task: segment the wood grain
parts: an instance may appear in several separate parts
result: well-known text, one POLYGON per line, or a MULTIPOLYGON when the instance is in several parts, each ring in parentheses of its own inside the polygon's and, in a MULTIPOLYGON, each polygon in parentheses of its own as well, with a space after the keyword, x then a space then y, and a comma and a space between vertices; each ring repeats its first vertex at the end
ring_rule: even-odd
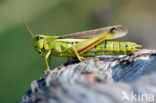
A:
MULTIPOLYGON (((130 97, 132 92, 137 93, 142 93, 151 94, 156 96, 156 78, 155 80, 156 75, 155 66, 154 66, 156 58, 156 50, 147 50, 143 49, 139 51, 129 55, 107 56, 103 56, 95 57, 84 62, 75 63, 74 61, 69 61, 71 62, 66 63, 66 66, 63 65, 52 70, 45 71, 44 75, 38 80, 32 82, 31 87, 24 95, 18 103, 134 103, 137 101, 127 100, 121 100, 125 93, 130 97)), ((151 101, 142 101, 139 103, 151 103, 151 101)))

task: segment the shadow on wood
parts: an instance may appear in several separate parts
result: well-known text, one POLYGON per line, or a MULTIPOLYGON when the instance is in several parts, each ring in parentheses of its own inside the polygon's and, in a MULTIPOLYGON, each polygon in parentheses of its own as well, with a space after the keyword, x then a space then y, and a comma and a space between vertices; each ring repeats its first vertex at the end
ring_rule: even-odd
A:
POLYGON ((123 103, 141 102, 141 103, 154 101, 154 96, 156 96, 156 81, 155 77, 156 73, 153 68, 155 68, 152 63, 156 60, 156 50, 147 50, 143 49, 139 51, 132 54, 127 55, 109 56, 101 56, 86 60, 85 62, 73 63, 66 63, 70 65, 63 66, 63 65, 52 70, 45 71, 44 75, 38 80, 32 82, 30 90, 27 91, 19 102, 20 103, 77 103, 123 103))

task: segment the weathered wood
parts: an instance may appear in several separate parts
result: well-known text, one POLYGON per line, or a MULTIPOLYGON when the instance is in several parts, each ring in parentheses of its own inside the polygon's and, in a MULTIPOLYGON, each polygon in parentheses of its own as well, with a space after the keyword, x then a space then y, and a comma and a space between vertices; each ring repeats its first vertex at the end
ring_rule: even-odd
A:
POLYGON ((44 75, 38 80, 32 82, 30 90, 27 91, 19 102, 20 103, 126 103, 138 102, 145 103, 151 103, 151 101, 155 102, 151 96, 156 96, 156 78, 155 80, 156 72, 152 68, 153 63, 156 59, 156 50, 147 50, 143 49, 139 51, 132 54, 127 55, 109 56, 101 56, 86 60, 85 62, 75 63, 68 62, 69 65, 63 66, 63 65, 52 70, 45 71, 44 75), (139 96, 142 96, 143 94, 147 94, 147 98, 139 99, 139 96), (139 95, 134 98, 132 95, 135 96, 135 94, 139 95))

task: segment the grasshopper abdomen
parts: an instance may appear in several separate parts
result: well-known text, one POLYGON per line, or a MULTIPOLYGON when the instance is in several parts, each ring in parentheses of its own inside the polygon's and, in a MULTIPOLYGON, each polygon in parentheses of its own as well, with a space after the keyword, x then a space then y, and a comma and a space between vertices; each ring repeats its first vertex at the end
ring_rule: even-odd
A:
POLYGON ((121 54, 128 54, 133 52, 138 51, 138 48, 142 47, 142 46, 132 42, 125 42, 115 41, 111 41, 105 40, 107 41, 104 41, 101 43, 81 54, 83 57, 83 55, 88 56, 93 56, 102 55, 106 55, 121 54))

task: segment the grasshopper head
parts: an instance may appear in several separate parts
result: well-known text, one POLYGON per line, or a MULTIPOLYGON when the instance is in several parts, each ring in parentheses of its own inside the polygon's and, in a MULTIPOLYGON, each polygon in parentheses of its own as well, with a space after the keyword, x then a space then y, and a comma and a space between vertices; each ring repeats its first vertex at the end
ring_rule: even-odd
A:
POLYGON ((30 35, 33 39, 34 40, 34 44, 36 51, 42 55, 43 54, 44 46, 45 36, 43 35, 34 35, 27 23, 25 22, 24 18, 21 18, 23 22, 23 23, 25 26, 30 35))
POLYGON ((37 35, 35 36, 34 37, 34 42, 35 50, 39 53, 41 54, 44 46, 45 36, 43 35, 37 35))

